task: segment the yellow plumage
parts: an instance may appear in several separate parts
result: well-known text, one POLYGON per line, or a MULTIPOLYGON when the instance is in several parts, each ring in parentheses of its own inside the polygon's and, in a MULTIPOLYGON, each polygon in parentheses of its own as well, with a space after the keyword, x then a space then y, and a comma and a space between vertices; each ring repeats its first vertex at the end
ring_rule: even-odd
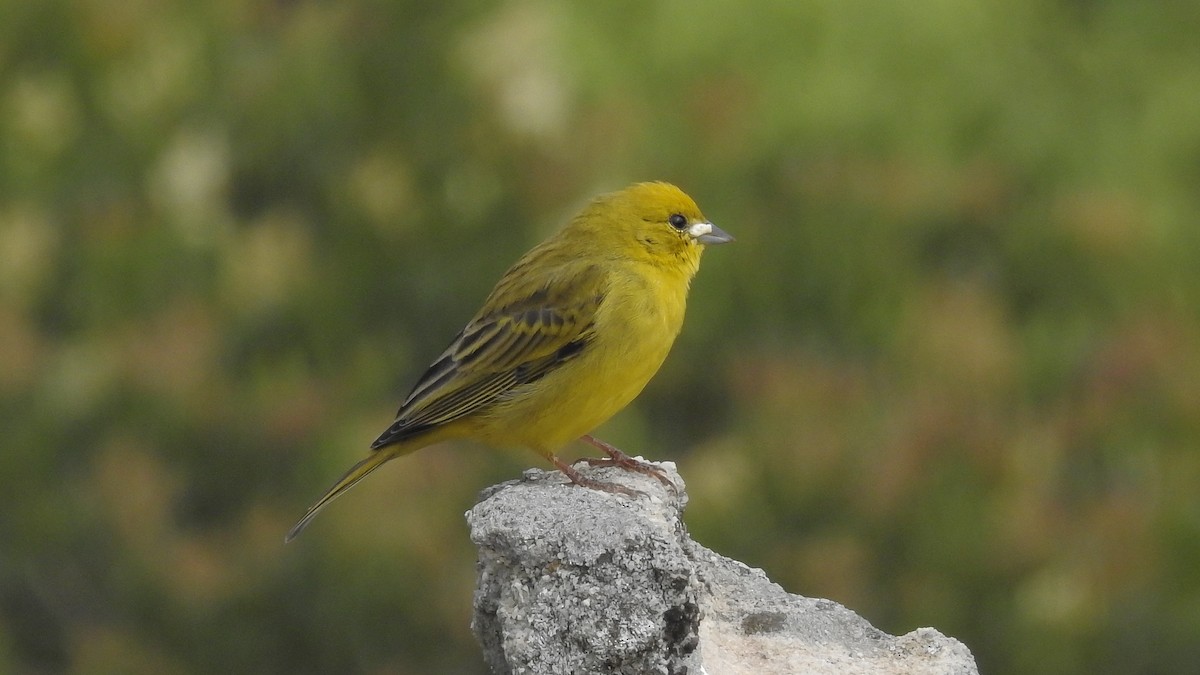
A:
POLYGON ((612 459, 601 461, 653 474, 654 470, 585 435, 631 402, 661 366, 682 326, 689 282, 697 271, 703 246, 731 241, 732 237, 707 222, 693 200, 672 184, 657 182, 639 184, 595 199, 563 229, 525 254, 503 275, 479 311, 419 380, 400 408, 392 425, 372 444, 372 454, 353 467, 320 498, 288 534, 287 541, 299 534, 322 508, 386 461, 448 438, 469 438, 492 446, 526 446, 553 462, 576 483, 605 490, 615 487, 585 479, 554 455, 562 445, 581 437, 604 449, 612 459))

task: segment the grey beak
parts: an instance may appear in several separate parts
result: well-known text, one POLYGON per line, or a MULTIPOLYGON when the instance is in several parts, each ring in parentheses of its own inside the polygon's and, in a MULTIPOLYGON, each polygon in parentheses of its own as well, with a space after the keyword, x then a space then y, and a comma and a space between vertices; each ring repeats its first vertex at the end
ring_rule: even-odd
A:
POLYGON ((716 226, 711 224, 711 231, 700 236, 696 237, 696 241, 706 245, 714 245, 727 243, 735 241, 734 237, 716 226))

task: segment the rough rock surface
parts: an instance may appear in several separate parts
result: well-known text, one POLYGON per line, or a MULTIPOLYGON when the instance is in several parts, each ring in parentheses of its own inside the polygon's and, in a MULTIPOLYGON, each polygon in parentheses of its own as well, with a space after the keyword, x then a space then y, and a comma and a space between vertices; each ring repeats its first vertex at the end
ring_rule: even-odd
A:
POLYGON ((523 479, 488 488, 467 516, 479 555, 473 626, 489 665, 496 674, 602 673, 691 675, 896 673, 966 675, 979 673, 970 652, 962 643, 931 628, 921 628, 899 637, 888 635, 836 602, 788 594, 760 571, 716 554, 689 539, 680 515, 688 499, 673 464, 661 465, 680 490, 674 494, 654 478, 611 468, 580 470, 599 480, 620 483, 645 494, 637 499, 573 486, 558 472, 529 471, 523 479))

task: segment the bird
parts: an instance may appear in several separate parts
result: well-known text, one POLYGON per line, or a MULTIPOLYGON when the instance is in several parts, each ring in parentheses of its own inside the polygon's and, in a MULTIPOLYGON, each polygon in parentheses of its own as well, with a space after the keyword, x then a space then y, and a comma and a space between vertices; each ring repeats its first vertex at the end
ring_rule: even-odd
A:
POLYGON ((631 495, 630 489, 588 478, 557 457, 559 449, 578 438, 599 448, 609 457, 584 460, 595 465, 616 466, 665 479, 655 465, 631 458, 589 433, 632 401, 660 368, 682 326, 688 291, 705 248, 735 240, 704 217, 693 198, 668 182, 642 182, 595 198, 561 229, 526 253, 504 273, 478 311, 413 386, 390 425, 370 446, 371 453, 340 477, 285 536, 291 542, 332 501, 388 461, 447 439, 470 439, 492 447, 528 447, 555 465, 574 485, 631 495))

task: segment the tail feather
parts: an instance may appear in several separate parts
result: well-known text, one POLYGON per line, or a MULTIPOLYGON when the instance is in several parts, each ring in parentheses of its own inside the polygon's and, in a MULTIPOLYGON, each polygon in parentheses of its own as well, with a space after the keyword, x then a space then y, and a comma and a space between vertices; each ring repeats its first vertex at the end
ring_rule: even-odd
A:
POLYGON ((285 538, 285 543, 290 542, 306 528, 321 510, 336 498, 354 486, 373 471, 386 462, 401 453, 390 452, 391 448, 373 452, 370 456, 354 465, 315 503, 308 510, 305 514, 288 533, 285 538))

